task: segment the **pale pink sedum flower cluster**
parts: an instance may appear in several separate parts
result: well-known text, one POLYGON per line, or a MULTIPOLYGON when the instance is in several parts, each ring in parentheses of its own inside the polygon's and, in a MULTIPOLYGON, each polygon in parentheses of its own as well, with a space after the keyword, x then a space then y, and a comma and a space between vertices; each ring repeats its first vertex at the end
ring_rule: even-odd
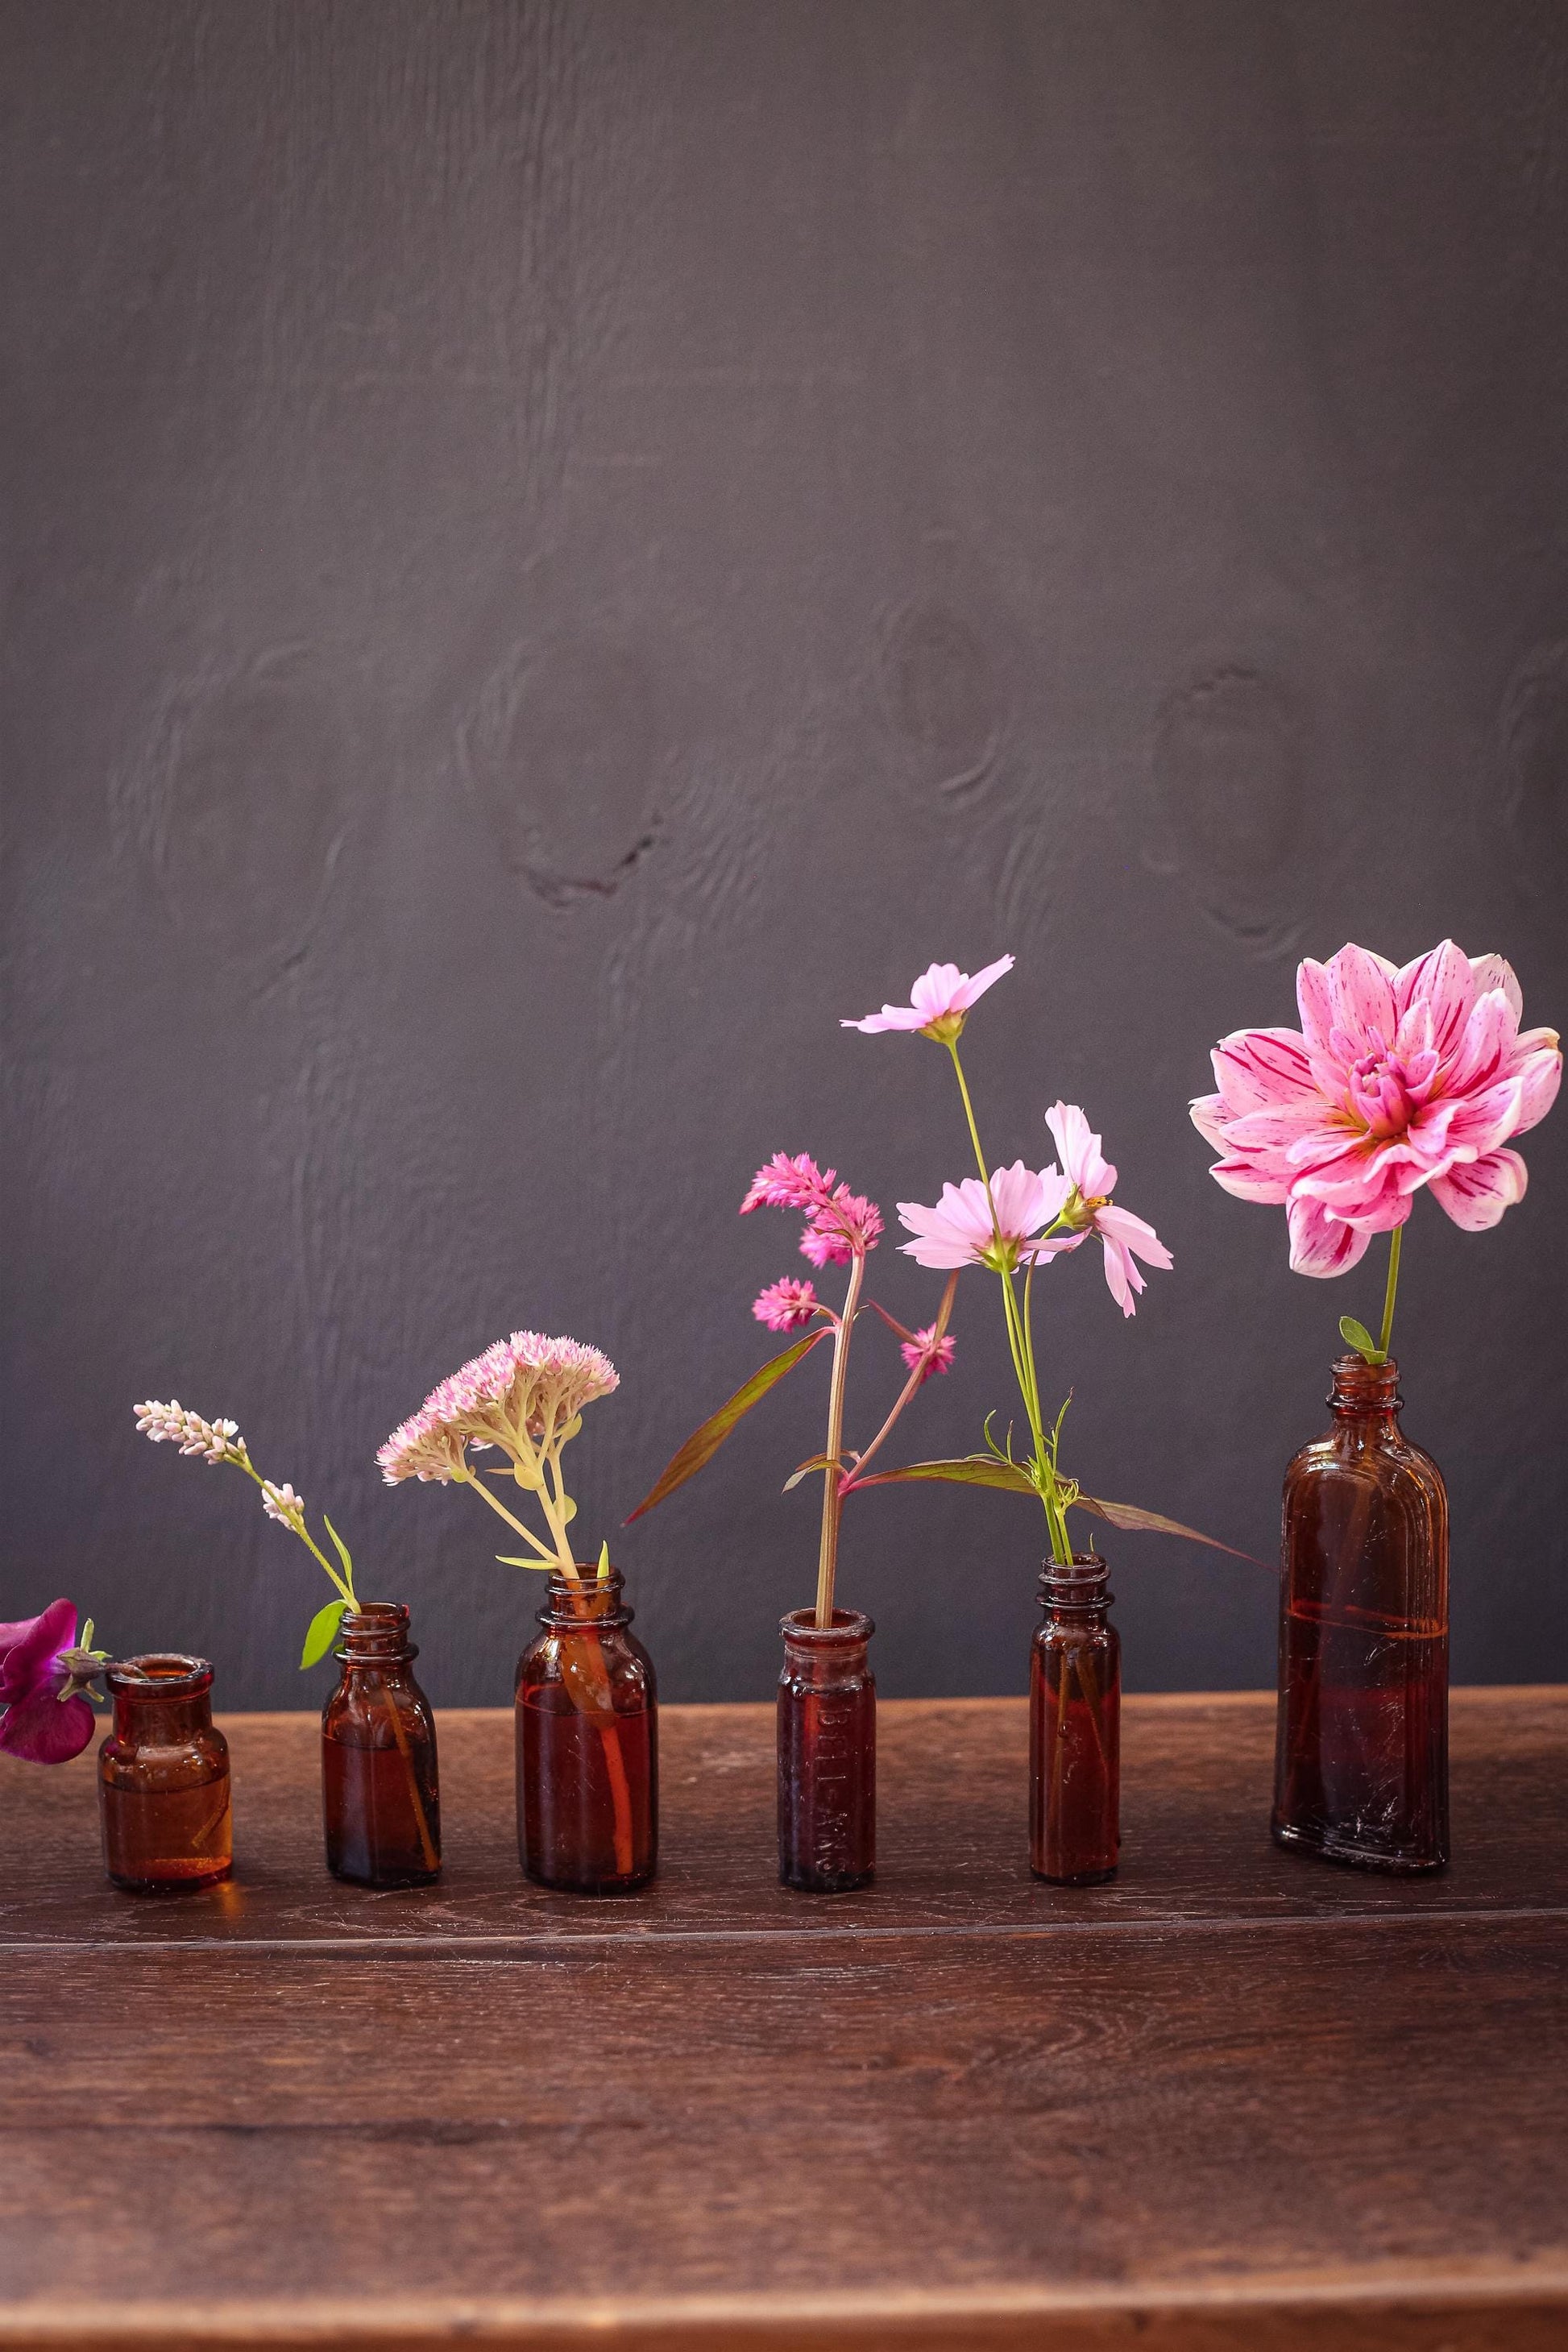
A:
POLYGON ((1447 941, 1404 968, 1351 944, 1323 965, 1306 959, 1298 969, 1297 995, 1302 1027, 1241 1030, 1225 1038, 1212 1054, 1218 1091, 1193 1102, 1193 1122, 1224 1155, 1210 1171, 1224 1189, 1243 1199, 1287 1206, 1292 1269, 1314 1276, 1337 1276, 1360 1261, 1373 1234, 1404 1225, 1416 1192, 1427 1186, 1448 1216, 1466 1231, 1487 1230, 1525 1194, 1527 1174, 1522 1158, 1506 1145, 1544 1118, 1558 1091, 1563 1065, 1556 1033, 1543 1028, 1521 1034, 1521 992, 1510 966, 1496 954, 1470 959, 1447 941))
POLYGON ((585 1404, 616 1391, 620 1376, 602 1351, 570 1339, 521 1330, 491 1346, 432 1391, 418 1412, 399 1426, 378 1452, 377 1461, 389 1486, 409 1478, 447 1482, 468 1476, 464 1457, 468 1445, 499 1446, 531 1464, 534 1440, 548 1448, 565 1439, 585 1404))
POLYGON ((847 1184, 836 1182, 837 1170, 821 1171, 807 1154, 791 1156, 779 1152, 757 1172, 740 1206, 743 1215, 762 1206, 798 1210, 807 1218, 799 1248, 819 1270, 830 1264, 847 1264, 856 1256, 863 1257, 879 1243, 884 1228, 880 1212, 868 1199, 854 1194, 847 1184))
POLYGON ((942 1043, 953 1042, 961 1034, 968 1010, 993 983, 1013 968, 1015 958, 1007 953, 972 977, 952 964, 933 964, 913 983, 909 1006, 884 1005, 880 1013, 842 1022, 840 1025, 871 1034, 896 1032, 921 1034, 942 1043))

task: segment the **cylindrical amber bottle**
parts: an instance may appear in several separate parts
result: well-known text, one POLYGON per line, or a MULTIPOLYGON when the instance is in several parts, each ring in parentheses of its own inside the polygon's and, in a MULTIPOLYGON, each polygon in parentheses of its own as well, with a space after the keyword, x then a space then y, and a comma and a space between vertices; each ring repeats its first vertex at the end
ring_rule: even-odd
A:
POLYGON ((656 1872, 658 1823, 656 1678, 649 1654, 628 1630, 633 1613, 622 1601, 623 1576, 582 1565, 574 1580, 552 1571, 539 1634, 518 1663, 515 1699, 519 1856, 529 1877, 550 1887, 587 1894, 628 1893, 647 1884, 656 1872))
POLYGON ((1279 1842, 1348 1864, 1395 1871, 1434 1870, 1447 1861, 1447 1504, 1436 1464, 1401 1433, 1396 1364, 1372 1365, 1352 1353, 1333 1366, 1331 1429, 1295 1455, 1285 1476, 1274 1835, 1279 1842))
POLYGON ((1108 1618, 1111 1601, 1106 1563, 1093 1553, 1075 1556, 1068 1564, 1047 1559, 1041 1572, 1039 1596, 1045 1617, 1032 1643, 1030 1688, 1030 1858, 1035 1874, 1057 1884, 1083 1885, 1112 1878, 1119 1860, 1119 1738, 1121 1676, 1120 1638, 1108 1618))
POLYGON ((212 1668, 206 1660, 177 1654, 156 1654, 116 1661, 106 1666, 104 1679, 113 1703, 113 1726, 99 1752, 99 1785, 106 1868, 114 1884, 135 1891, 163 1891, 209 1885, 230 1874, 232 1851, 228 1744, 211 1720, 212 1668))
POLYGON ((805 1892, 849 1892, 868 1883, 874 1874, 876 1845, 876 1687, 867 1649, 875 1626, 866 1614, 836 1610, 831 1628, 817 1628, 812 1610, 800 1610, 781 1620, 785 1653, 777 1692, 777 1747, 779 1869, 782 1884, 805 1892))
POLYGON ((400 1603, 368 1602, 341 1619, 341 1679, 322 1708, 323 1804, 327 1862, 340 1878, 377 1886, 415 1885, 435 1880, 441 1865, 436 1729, 431 1708, 412 1671, 417 1649, 408 1639, 409 1610, 400 1603))

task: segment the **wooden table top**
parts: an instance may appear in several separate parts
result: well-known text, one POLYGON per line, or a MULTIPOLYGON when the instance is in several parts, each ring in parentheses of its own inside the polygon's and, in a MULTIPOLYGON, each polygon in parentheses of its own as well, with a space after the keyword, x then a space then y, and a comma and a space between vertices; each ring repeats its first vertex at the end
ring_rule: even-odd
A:
POLYGON ((645 1895, 597 1903, 529 1887, 514 1859, 510 1714, 449 1713, 439 1717, 447 1874, 434 1889, 383 1894, 336 1885, 321 1864, 314 1717, 232 1717, 237 1871, 227 1887, 156 1899, 117 1894, 100 1875, 90 1755, 51 1771, 0 1760, 0 2352, 80 2344, 425 2347, 465 2336, 535 2347, 871 2347, 1139 2346, 1145 2352, 1568 2347, 1568 1688, 1454 1693, 1454 1866, 1430 1883, 1354 1874, 1275 1851, 1266 1832, 1274 1705, 1263 1694, 1126 1701, 1123 1870, 1109 1888, 1047 1889, 1026 1867, 1026 1710, 1018 1701, 891 1702, 879 1710, 879 1877, 860 1895, 790 1895, 773 1880, 772 1709, 752 1706, 664 1711, 661 1878, 645 1895))

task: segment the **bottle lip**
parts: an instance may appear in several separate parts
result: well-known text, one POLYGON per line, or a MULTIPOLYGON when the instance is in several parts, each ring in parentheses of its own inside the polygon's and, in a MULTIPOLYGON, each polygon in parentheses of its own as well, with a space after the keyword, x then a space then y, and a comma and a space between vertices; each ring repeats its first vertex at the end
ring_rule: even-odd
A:
POLYGON ((139 1696, 157 1695, 170 1699, 198 1696, 210 1688, 214 1673, 209 1661, 185 1653, 149 1653, 112 1661, 103 1669, 107 1689, 139 1696))
POLYGON ((1079 1601, 1097 1602, 1110 1599, 1108 1589, 1110 1570, 1106 1560, 1096 1552, 1074 1553, 1069 1562, 1060 1562, 1049 1558, 1042 1563, 1038 1580, 1041 1599, 1058 1603, 1079 1601))
POLYGON ((874 1621, 862 1612, 835 1609, 831 1627, 819 1629, 815 1621, 815 1608, 808 1607, 786 1613, 780 1621, 780 1631, 787 1643, 815 1648, 846 1647, 868 1641, 875 1632, 874 1621))
POLYGON ((345 1608, 340 1620, 340 1630, 345 1633, 354 1631, 398 1630, 410 1622, 410 1610, 406 1604, 388 1601, 366 1601, 357 1610, 345 1608))
POLYGON ((597 1563, 577 1563, 577 1578, 570 1580, 561 1569, 552 1569, 548 1573, 547 1587, 552 1595, 558 1591, 568 1597, 575 1596, 584 1586, 601 1591, 617 1591, 623 1588, 625 1580, 622 1572, 612 1565, 606 1577, 601 1578, 597 1563))
POLYGON ((1397 1408, 1403 1402, 1398 1390, 1398 1362, 1391 1356, 1384 1365, 1370 1365, 1359 1352, 1352 1351, 1334 1359, 1331 1367, 1331 1386, 1328 1402, 1331 1406, 1364 1410, 1385 1410, 1391 1406, 1397 1408))

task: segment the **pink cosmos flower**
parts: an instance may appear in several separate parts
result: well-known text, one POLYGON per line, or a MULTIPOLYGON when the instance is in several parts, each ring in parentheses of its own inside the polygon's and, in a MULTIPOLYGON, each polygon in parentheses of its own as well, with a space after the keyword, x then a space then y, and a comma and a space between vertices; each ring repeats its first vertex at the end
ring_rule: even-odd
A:
POLYGON ((1135 1313, 1134 1295, 1147 1286, 1134 1262, 1134 1254, 1157 1269, 1169 1270, 1174 1261, 1147 1223, 1112 1204, 1110 1197, 1117 1181, 1117 1169, 1102 1158, 1100 1135, 1091 1131, 1082 1108, 1058 1101, 1045 1116, 1072 1189, 1060 1214, 1077 1229, 1063 1246, 1074 1247, 1092 1232, 1102 1240, 1107 1286, 1127 1318, 1135 1313))
POLYGON ((466 1447, 498 1445, 511 1454, 527 1440, 545 1438, 572 1422, 587 1402, 609 1394, 620 1384, 617 1371, 601 1351, 571 1339, 522 1331, 496 1343, 433 1390, 421 1408, 391 1434, 375 1457, 389 1486, 411 1477, 445 1483, 464 1476, 466 1447))
POLYGON ((971 977, 952 964, 933 964, 913 983, 908 1006, 884 1005, 880 1013, 841 1022, 841 1025, 869 1034, 915 1032, 944 1043, 953 1042, 961 1034, 967 1012, 986 990, 1013 967, 1015 959, 1008 953, 971 977))
POLYGON ((945 1373, 951 1370, 954 1357, 955 1340, 951 1335, 937 1339, 934 1324, 913 1332, 910 1339, 901 1344, 900 1352, 910 1371, 920 1371, 921 1385, 935 1373, 945 1373))
POLYGON ((58 1763, 71 1759, 87 1747, 94 1733, 94 1712, 87 1700, 76 1693, 73 1665, 78 1661, 76 1605, 62 1597, 36 1618, 0 1625, 0 1749, 37 1763, 58 1763))
POLYGON ((810 1323, 818 1311, 820 1305, 811 1281, 784 1277, 765 1287, 754 1302, 752 1311, 755 1318, 771 1330, 782 1332, 810 1323))
POLYGON ((899 1202, 900 1222, 916 1238, 900 1247, 927 1268, 949 1269, 977 1263, 1007 1273, 1026 1257, 1045 1259, 1076 1245, 1078 1235, 1037 1241, 1041 1228, 1054 1223, 1071 1194, 1070 1181, 1054 1168, 1031 1171, 1021 1160, 991 1174, 989 1194, 978 1178, 964 1179, 959 1185, 945 1184, 935 1208, 911 1202, 899 1202))
POLYGON ((757 1172, 740 1206, 743 1215, 763 1205, 804 1211, 808 1220, 799 1247, 814 1265, 844 1264, 874 1249, 884 1229, 879 1209, 863 1196, 854 1195, 847 1185, 836 1182, 836 1170, 821 1171, 806 1154, 792 1157, 779 1152, 757 1172))
POLYGON ((1212 1054, 1218 1091, 1192 1103, 1193 1123, 1225 1155, 1210 1171, 1218 1183, 1239 1198, 1287 1206, 1292 1269, 1316 1277, 1335 1276, 1358 1263, 1373 1234, 1404 1224, 1416 1191, 1427 1185, 1450 1219, 1468 1232, 1487 1229, 1524 1195, 1528 1171, 1508 1140, 1538 1124, 1555 1098, 1563 1068, 1556 1033, 1543 1028, 1521 1034, 1521 992, 1510 966, 1496 954, 1468 959, 1449 940, 1403 968, 1350 944, 1325 965, 1305 959, 1298 969, 1297 992, 1302 1027, 1241 1030, 1225 1038, 1212 1054))

